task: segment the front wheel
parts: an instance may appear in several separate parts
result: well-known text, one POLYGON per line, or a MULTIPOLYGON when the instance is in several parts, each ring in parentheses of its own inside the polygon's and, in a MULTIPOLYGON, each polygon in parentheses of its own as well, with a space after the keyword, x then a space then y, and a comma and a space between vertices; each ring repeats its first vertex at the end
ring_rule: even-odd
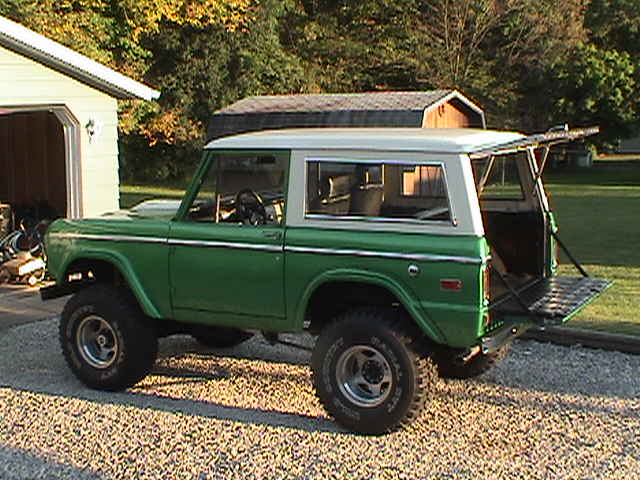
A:
POLYGON ((64 357, 73 373, 87 386, 99 390, 118 391, 134 385, 150 372, 156 360, 158 347, 157 336, 154 328, 140 310, 130 292, 107 285, 94 285, 75 294, 66 304, 61 316, 59 335, 64 357))
POLYGON ((409 324, 396 319, 396 313, 390 310, 358 309, 344 314, 322 331, 313 353, 311 362, 314 386, 321 403, 337 422, 354 431, 366 434, 382 434, 407 425, 419 416, 435 387, 436 369, 430 358, 421 352, 419 332, 409 324))

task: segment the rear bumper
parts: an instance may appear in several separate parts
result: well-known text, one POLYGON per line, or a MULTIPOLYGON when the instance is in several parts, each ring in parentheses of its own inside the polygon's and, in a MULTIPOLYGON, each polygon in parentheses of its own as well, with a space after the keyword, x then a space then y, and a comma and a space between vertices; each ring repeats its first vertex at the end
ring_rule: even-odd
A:
POLYGON ((525 332, 530 325, 531 324, 512 324, 506 325, 493 332, 489 335, 481 338, 479 345, 483 354, 487 354, 495 352, 501 347, 509 343, 525 332))

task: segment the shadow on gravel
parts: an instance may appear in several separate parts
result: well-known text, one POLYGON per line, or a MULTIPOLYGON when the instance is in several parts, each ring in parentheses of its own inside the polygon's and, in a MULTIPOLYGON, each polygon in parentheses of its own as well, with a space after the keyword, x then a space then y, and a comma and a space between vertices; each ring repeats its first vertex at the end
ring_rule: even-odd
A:
MULTIPOLYGON (((292 366, 300 366, 307 367, 307 364, 296 364, 284 362, 274 359, 265 360, 242 356, 227 356, 223 357, 218 355, 206 356, 195 356, 187 354, 178 356, 166 357, 160 359, 150 374, 165 377, 171 377, 186 378, 191 384, 190 379, 197 378, 203 381, 228 379, 233 377, 248 378, 263 378, 269 382, 287 381, 301 385, 310 384, 310 370, 305 368, 303 372, 293 372, 281 367, 292 366), (259 362, 278 367, 267 371, 259 368, 259 362), (238 360, 242 362, 238 365, 228 362, 228 360, 238 360), (216 363, 212 366, 208 363, 203 364, 202 360, 216 363), (172 365, 175 361, 179 366, 172 365)), ((163 381, 155 386, 161 386, 168 385, 163 381)), ((145 383, 146 388, 154 385, 145 383)))
MULTIPOLYGON (((189 356, 200 357, 204 359, 223 358, 261 361, 296 366, 309 365, 311 352, 281 345, 272 345, 260 338, 255 338, 244 344, 232 348, 220 349, 202 346, 188 336, 172 337, 160 340, 159 359, 189 356)), ((301 344, 310 348, 313 344, 306 338, 301 344)))
POLYGON ((349 434, 356 435, 342 429, 329 419, 301 414, 287 413, 271 410, 235 407, 212 402, 189 399, 175 398, 139 392, 104 393, 87 389, 79 389, 72 395, 68 393, 62 394, 34 389, 29 389, 10 387, 14 390, 54 397, 74 398, 104 405, 132 407, 143 409, 150 409, 173 414, 178 413, 183 415, 274 427, 281 427, 308 432, 349 434))
MULTIPOLYGON (((324 417, 257 408, 246 408, 191 398, 171 397, 171 392, 156 394, 152 379, 148 379, 149 383, 142 383, 127 391, 115 393, 92 390, 83 386, 72 374, 65 363, 55 339, 58 322, 48 321, 35 326, 24 326, 8 331, 6 337, 0 336, 0 358, 7 360, 0 363, 0 387, 49 396, 83 400, 103 405, 126 406, 228 421, 287 428, 309 432, 345 433, 334 422, 324 417)), ((256 339, 231 350, 212 350, 198 347, 190 337, 175 337, 161 341, 159 359, 151 374, 162 377, 157 386, 164 387, 174 384, 195 384, 218 381, 237 376, 262 376, 275 383, 280 377, 293 382, 309 382, 308 375, 275 368, 271 371, 260 370, 260 360, 274 365, 295 366, 308 364, 308 352, 300 352, 287 348, 273 347, 256 339), (237 365, 231 359, 249 360, 242 365, 237 365)))
MULTIPOLYGON (((300 384, 309 385, 308 361, 309 353, 289 348, 269 345, 257 338, 232 350, 210 350, 198 347, 190 337, 166 339, 161 342, 161 354, 152 374, 156 376, 125 392, 109 393, 90 390, 75 379, 65 364, 56 341, 57 323, 51 321, 33 325, 27 325, 6 331, 0 337, 0 386, 19 391, 36 393, 51 397, 76 399, 107 405, 136 407, 141 410, 176 413, 190 416, 256 425, 288 428, 308 432, 347 433, 326 417, 279 410, 279 398, 269 398, 268 408, 243 407, 217 401, 211 390, 205 400, 198 392, 200 384, 223 382, 230 378, 258 378, 257 383, 277 386, 277 382, 285 379, 284 385, 300 384), (177 384, 196 385, 184 396, 174 395, 171 388, 158 391, 163 387, 177 384)), ((640 418, 639 385, 640 357, 539 344, 516 343, 511 353, 503 363, 477 380, 439 382, 434 401, 440 404, 454 405, 458 402, 470 402, 480 407, 484 404, 517 409, 531 407, 541 411, 586 412, 632 419, 640 418)), ((256 398, 269 393, 252 391, 256 398)), ((451 415, 458 415, 453 408, 451 415)))
POLYGON ((38 456, 34 455, 26 450, 11 448, 0 445, 0 478, 4 480, 58 480, 64 478, 72 478, 76 480, 100 480, 104 478, 89 469, 81 469, 38 456))

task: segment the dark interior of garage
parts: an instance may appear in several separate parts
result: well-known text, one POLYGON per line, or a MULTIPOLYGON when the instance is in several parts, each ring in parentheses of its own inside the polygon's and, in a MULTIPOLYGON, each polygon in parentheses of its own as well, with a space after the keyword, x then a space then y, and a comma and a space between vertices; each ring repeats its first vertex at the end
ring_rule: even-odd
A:
POLYGON ((7 113, 0 115, 0 201, 4 219, 0 228, 4 229, 0 235, 10 229, 17 228, 21 221, 34 224, 43 219, 52 219, 67 215, 67 184, 65 170, 65 149, 63 126, 53 113, 45 111, 7 113))

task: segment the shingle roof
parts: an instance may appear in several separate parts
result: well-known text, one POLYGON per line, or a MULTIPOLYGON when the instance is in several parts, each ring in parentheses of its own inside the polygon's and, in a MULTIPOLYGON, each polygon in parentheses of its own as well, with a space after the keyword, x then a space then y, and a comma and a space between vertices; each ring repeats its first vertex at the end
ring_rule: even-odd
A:
POLYGON ((0 45, 6 48, 45 65, 117 98, 124 99, 137 98, 147 100, 151 100, 159 97, 160 92, 149 87, 68 48, 0 15, 0 45))
POLYGON ((477 115, 479 128, 484 126, 484 116, 482 110, 456 90, 435 90, 414 92, 383 92, 340 94, 310 94, 248 97, 218 111, 211 116, 208 126, 207 141, 232 134, 269 129, 305 127, 417 127, 422 126, 424 112, 450 100, 454 99, 463 104, 477 115))
POLYGON ((453 91, 447 90, 436 90, 434 91, 406 92, 384 92, 341 94, 310 94, 248 97, 216 112, 229 114, 248 113, 287 112, 354 111, 371 110, 381 110, 392 111, 396 110, 421 111, 448 96, 453 91))

